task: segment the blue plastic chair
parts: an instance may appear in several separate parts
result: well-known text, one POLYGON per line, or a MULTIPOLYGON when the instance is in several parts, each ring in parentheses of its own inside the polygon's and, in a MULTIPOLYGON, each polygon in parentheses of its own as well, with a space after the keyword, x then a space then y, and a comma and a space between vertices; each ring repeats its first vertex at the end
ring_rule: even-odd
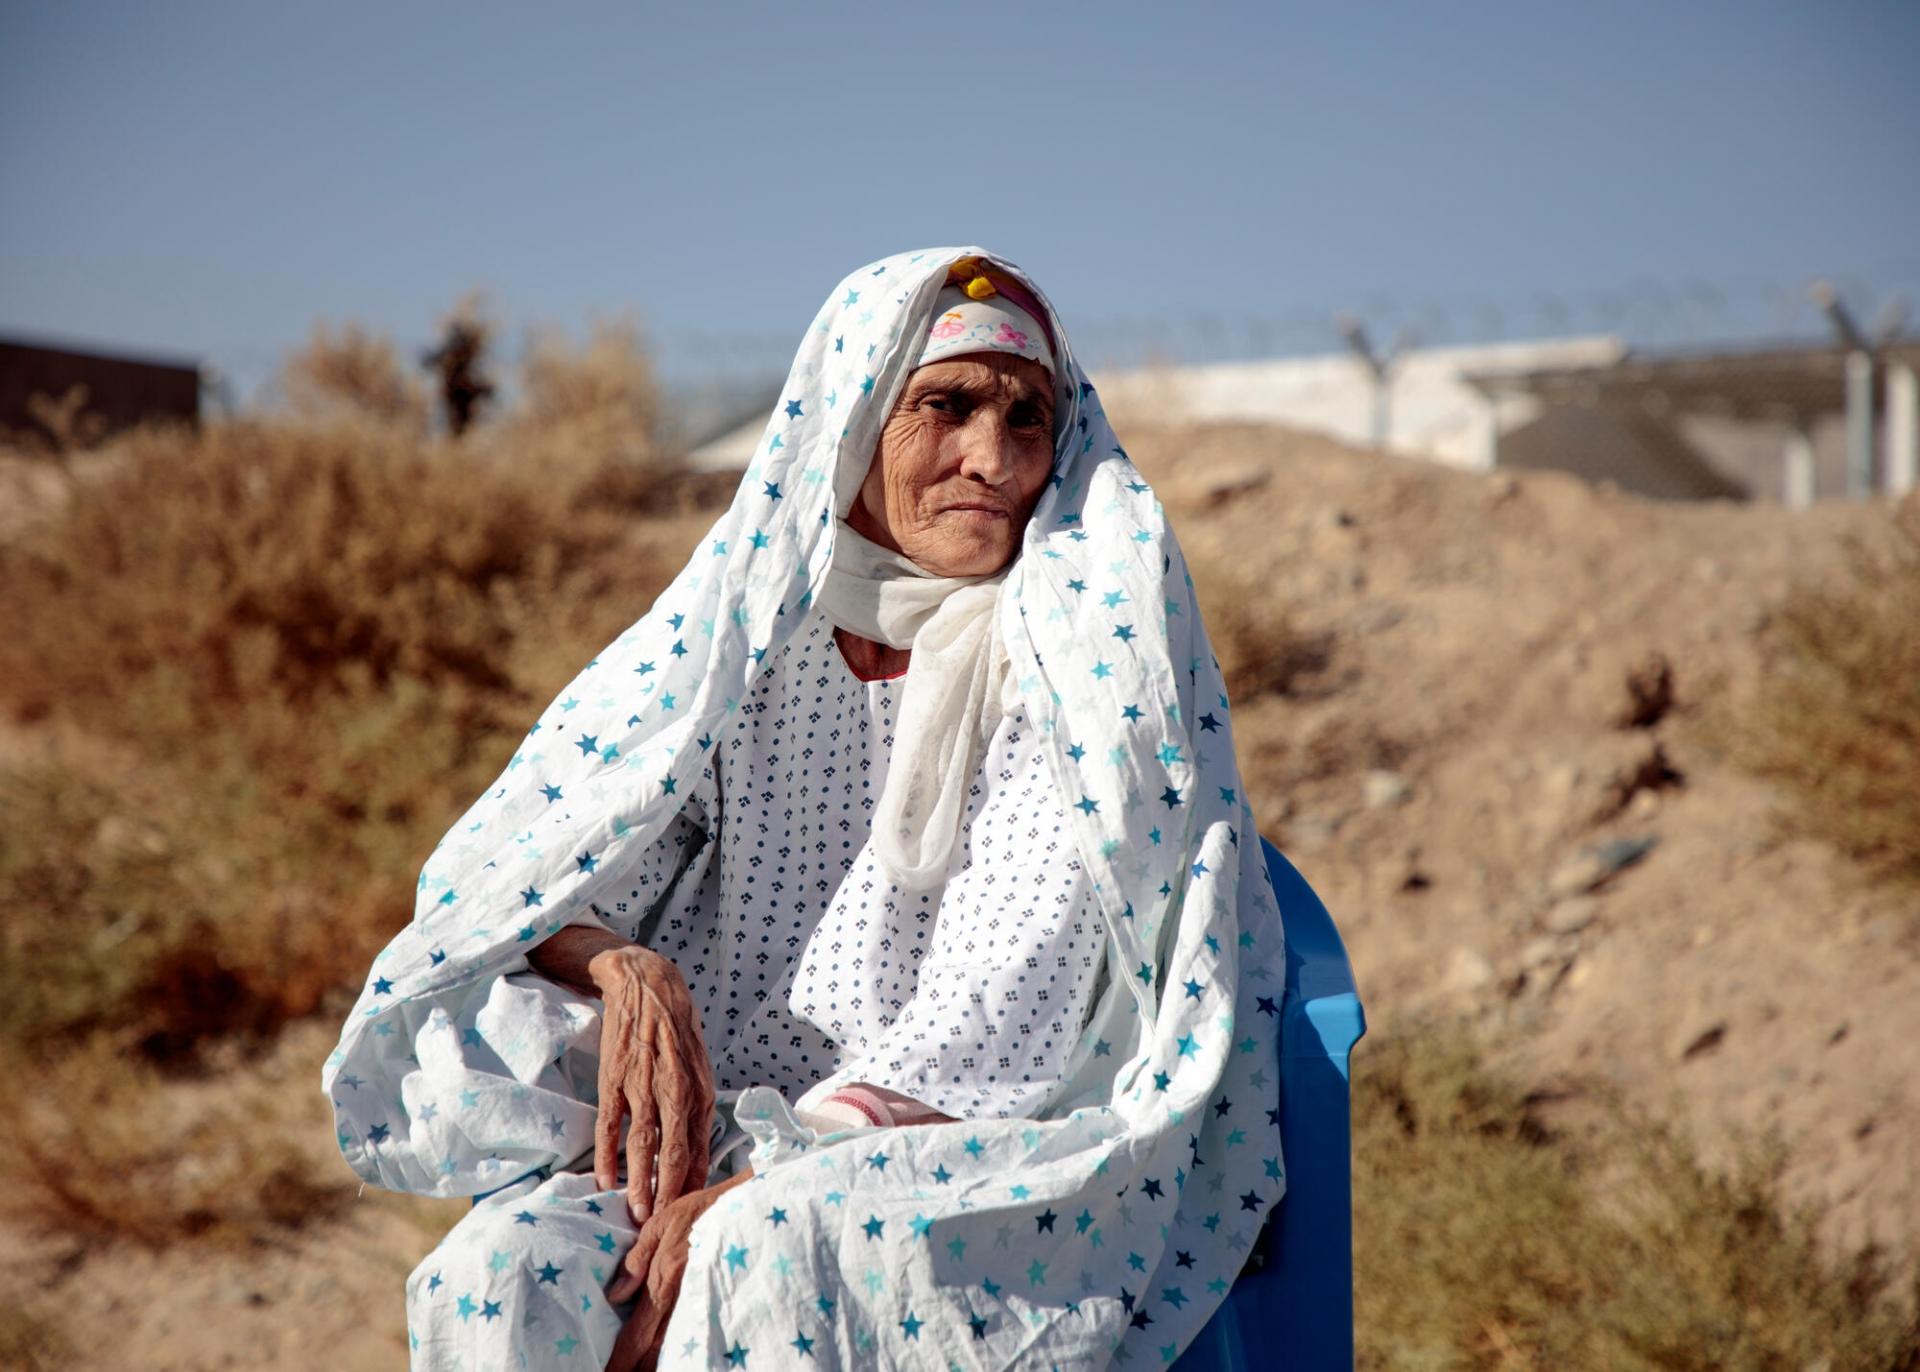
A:
POLYGON ((1265 839, 1262 844, 1284 923, 1286 943, 1285 995, 1279 1019, 1280 1096, 1285 1195, 1222 1307, 1175 1365, 1175 1372, 1245 1372, 1249 1369, 1352 1369, 1353 1356, 1349 1052, 1366 1030, 1343 941, 1323 904, 1298 871, 1265 839))

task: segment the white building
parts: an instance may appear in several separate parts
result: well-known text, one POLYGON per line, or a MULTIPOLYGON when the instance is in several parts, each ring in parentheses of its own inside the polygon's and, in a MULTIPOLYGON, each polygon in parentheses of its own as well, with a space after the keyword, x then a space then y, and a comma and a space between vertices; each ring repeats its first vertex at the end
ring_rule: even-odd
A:
POLYGON ((1625 345, 1611 336, 1590 337, 1420 349, 1404 354, 1390 367, 1384 397, 1366 365, 1350 351, 1271 360, 1150 369, 1093 377, 1105 405, 1116 413, 1172 422, 1259 422, 1323 434, 1357 447, 1380 447, 1466 469, 1488 469, 1495 463, 1497 437, 1536 418, 1543 406, 1525 395, 1487 397, 1467 377, 1609 365, 1625 355, 1625 345))
MULTIPOLYGON (((1837 346, 1797 346, 1642 355, 1610 335, 1415 349, 1393 360, 1380 382, 1367 362, 1351 351, 1259 361, 1152 367, 1094 374, 1093 379, 1116 423, 1256 422, 1327 435, 1355 447, 1384 449, 1470 471, 1504 466, 1557 469, 1665 499, 1766 498, 1797 505, 1822 496, 1912 489, 1920 464, 1919 342, 1893 340, 1872 363, 1837 346), (1864 364, 1871 373, 1850 389, 1847 376, 1864 364)), ((693 451, 688 463, 699 470, 742 469, 750 463, 765 430, 765 415, 693 451)))

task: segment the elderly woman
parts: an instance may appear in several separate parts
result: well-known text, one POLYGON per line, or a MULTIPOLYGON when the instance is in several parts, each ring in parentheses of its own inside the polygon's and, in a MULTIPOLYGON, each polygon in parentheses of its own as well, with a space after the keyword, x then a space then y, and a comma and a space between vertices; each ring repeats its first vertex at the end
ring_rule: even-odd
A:
POLYGON ((1282 931, 1234 764, 1227 700, 1163 511, 1115 441, 1052 308, 1016 267, 973 248, 892 257, 849 275, 815 319, 736 500, 654 608, 580 672, 426 864, 415 919, 380 956, 324 1075, 345 1157, 364 1178, 399 1190, 483 1197, 408 1281, 409 1339, 416 1367, 1082 1366, 1130 1356, 1169 1363, 1219 1304, 1283 1186, 1271 1052, 1282 931))

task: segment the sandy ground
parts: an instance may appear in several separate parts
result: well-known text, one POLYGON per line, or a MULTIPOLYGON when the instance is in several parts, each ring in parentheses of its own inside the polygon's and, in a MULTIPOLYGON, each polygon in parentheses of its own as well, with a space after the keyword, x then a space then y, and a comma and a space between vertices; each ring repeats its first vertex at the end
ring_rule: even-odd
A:
MULTIPOLYGON (((1779 834, 1776 796, 1723 758, 1711 718, 1752 686, 1759 667, 1753 636, 1792 581, 1835 565, 1843 532, 1884 521, 1884 508, 1831 505, 1800 514, 1762 506, 1652 504, 1550 474, 1461 474, 1268 429, 1224 427, 1174 433, 1125 426, 1134 456, 1160 489, 1183 540, 1203 565, 1234 566, 1289 607, 1302 651, 1290 690, 1238 705, 1237 742, 1260 822, 1319 890, 1343 929, 1377 1035, 1421 1010, 1465 1015, 1479 1028, 1492 1061, 1541 1093, 1574 1129, 1600 1080, 1657 1114, 1683 1118, 1714 1158, 1743 1130, 1777 1128, 1794 1147, 1787 1194, 1830 1205, 1829 1238, 1912 1249, 1920 1229, 1920 897, 1873 890, 1829 850, 1779 834), (1655 653, 1670 665, 1674 705, 1647 727, 1622 727, 1629 673, 1655 653), (1606 847, 1643 855, 1609 875, 1606 847)), ((329 1221, 244 1250, 185 1247, 158 1254, 86 1247, 0 1221, 0 1272, 38 1308, 60 1311, 81 1366, 391 1368, 405 1358, 400 1282, 461 1208, 367 1191, 329 1221)), ((303 1143, 337 1167, 316 1082, 333 1026, 312 1023, 286 1036, 257 1072, 300 1101, 303 1143)))
POLYGON ((1493 1063, 1576 1111, 1583 1075, 1617 1084, 1630 1101, 1689 1122, 1711 1158, 1739 1131, 1777 1128, 1795 1150, 1786 1194, 1831 1204, 1830 1240, 1912 1248, 1920 1226, 1920 896, 1873 891, 1847 862, 1815 843, 1782 837, 1773 790, 1727 763, 1713 719, 1751 690, 1760 667, 1754 634, 1793 582, 1836 565, 1844 531, 1884 524, 1885 508, 1834 504, 1797 515, 1776 507, 1649 503, 1548 473, 1466 475, 1254 430, 1136 438, 1132 452, 1163 488, 1176 525, 1200 554, 1240 558, 1296 612, 1302 637, 1329 642, 1326 665, 1290 691, 1240 709, 1237 742, 1263 825, 1320 891, 1345 933, 1363 997, 1380 1021, 1413 1009, 1459 1010, 1481 1028, 1493 1063), (1651 727, 1621 727, 1629 673, 1656 653, 1670 665, 1675 705, 1651 727), (1642 859, 1597 883, 1596 848, 1652 842, 1642 859))

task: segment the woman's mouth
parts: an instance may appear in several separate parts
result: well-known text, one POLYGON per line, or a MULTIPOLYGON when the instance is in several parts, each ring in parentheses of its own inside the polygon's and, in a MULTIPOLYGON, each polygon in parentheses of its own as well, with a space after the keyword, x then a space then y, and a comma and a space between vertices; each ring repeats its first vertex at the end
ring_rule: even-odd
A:
POLYGON ((945 514, 964 514, 978 517, 1004 519, 1009 518, 1009 512, 1002 506, 984 503, 968 503, 948 506, 941 512, 945 514))

